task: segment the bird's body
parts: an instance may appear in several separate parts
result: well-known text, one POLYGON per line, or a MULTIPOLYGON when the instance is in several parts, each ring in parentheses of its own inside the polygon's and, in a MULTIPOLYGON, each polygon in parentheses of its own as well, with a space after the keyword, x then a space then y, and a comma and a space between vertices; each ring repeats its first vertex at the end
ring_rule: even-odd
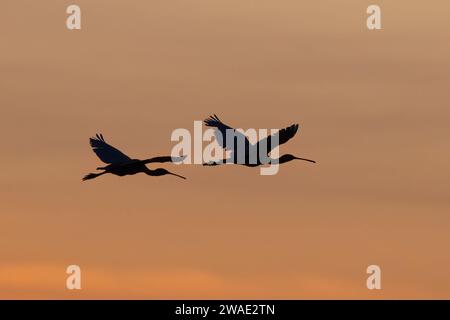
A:
POLYGON ((102 168, 104 170, 115 175, 120 176, 133 175, 138 173, 145 172, 148 170, 151 171, 142 162, 141 160, 136 159, 132 159, 129 161, 124 163, 112 164, 102 168))
POLYGON ((154 170, 149 169, 145 164, 157 162, 177 162, 182 161, 184 157, 173 158, 170 156, 164 156, 151 158, 143 160, 136 159, 132 159, 117 149, 113 147, 106 142, 101 134, 97 134, 95 138, 90 138, 90 143, 94 151, 100 159, 109 165, 102 167, 98 167, 97 170, 104 170, 99 173, 90 173, 83 178, 83 180, 90 180, 107 173, 119 176, 133 175, 139 173, 144 173, 151 176, 173 175, 185 179, 185 177, 172 173, 163 168, 159 168, 154 170))
POLYGON ((221 147, 232 152, 230 157, 217 162, 204 163, 208 166, 228 163, 239 164, 250 167, 255 167, 266 164, 280 164, 294 160, 301 160, 315 163, 315 161, 309 159, 296 157, 290 154, 283 155, 277 159, 270 158, 269 153, 278 146, 285 143, 297 134, 299 124, 294 124, 262 139, 254 144, 250 143, 247 137, 235 129, 225 124, 215 115, 213 115, 204 121, 205 125, 211 127, 215 128, 216 139, 221 147), (231 137, 234 141, 230 141, 231 137))

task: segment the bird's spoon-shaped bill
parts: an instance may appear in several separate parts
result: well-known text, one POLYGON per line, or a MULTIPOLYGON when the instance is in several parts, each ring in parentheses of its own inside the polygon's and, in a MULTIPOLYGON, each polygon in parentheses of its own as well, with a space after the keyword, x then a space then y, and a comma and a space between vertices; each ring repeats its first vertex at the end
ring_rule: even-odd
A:
POLYGON ((173 173, 169 172, 168 174, 173 175, 180 178, 185 179, 186 179, 186 177, 173 173))
POLYGON ((316 163, 316 161, 309 159, 297 157, 294 158, 296 159, 306 161, 314 163, 316 163))

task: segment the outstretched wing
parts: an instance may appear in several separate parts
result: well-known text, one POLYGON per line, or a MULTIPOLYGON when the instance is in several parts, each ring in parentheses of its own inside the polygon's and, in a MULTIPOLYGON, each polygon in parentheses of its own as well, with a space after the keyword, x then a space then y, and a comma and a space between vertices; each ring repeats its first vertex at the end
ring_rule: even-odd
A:
POLYGON ((175 163, 181 162, 188 156, 184 155, 182 156, 177 157, 167 156, 161 156, 148 159, 142 161, 144 164, 157 162, 158 163, 172 162, 175 163))
POLYGON ((266 143, 267 147, 267 153, 268 153, 278 146, 285 143, 291 139, 293 137, 294 137, 298 130, 299 126, 298 124, 294 124, 286 128, 280 130, 274 134, 271 135, 263 139, 258 142, 258 149, 262 146, 264 149, 266 143))
POLYGON ((215 135, 218 143, 222 148, 230 150, 236 148, 236 143, 231 143, 231 141, 227 141, 227 130, 233 130, 232 134, 233 133, 236 138, 233 140, 243 139, 248 146, 249 142, 247 137, 240 132, 225 124, 219 119, 217 115, 213 114, 215 115, 208 117, 204 122, 206 126, 216 128, 215 135))
POLYGON ((102 161, 108 164, 119 163, 125 162, 131 160, 129 157, 117 149, 107 143, 106 142, 101 134, 96 134, 96 137, 90 138, 90 144, 92 148, 95 153, 100 159, 102 161))

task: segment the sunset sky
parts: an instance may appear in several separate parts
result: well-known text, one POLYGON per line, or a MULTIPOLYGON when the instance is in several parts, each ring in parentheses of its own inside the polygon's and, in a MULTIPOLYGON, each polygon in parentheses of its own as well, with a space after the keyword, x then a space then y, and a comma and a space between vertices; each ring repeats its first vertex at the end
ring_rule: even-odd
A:
POLYGON ((0 121, 2 169, 0 173, 0 298, 75 298, 175 299, 180 298, 279 298, 298 299, 321 298, 450 298, 450 19, 450 1, 281 0, 41 0, 2 0, 0 16, 0 121), (168 155, 175 144, 169 138, 175 128, 193 129, 194 122, 215 113, 226 123, 241 128, 281 128, 299 122, 300 129, 296 136, 281 148, 280 152, 315 159, 319 163, 291 162, 282 166, 276 176, 261 176, 258 169, 238 166, 162 165, 189 178, 138 176, 121 177, 108 175, 82 183, 81 178, 102 164, 89 147, 88 138, 100 131, 110 143, 134 158, 168 155), (376 2, 382 9, 382 30, 370 31, 366 28, 366 7, 376 2), (82 8, 82 30, 66 29, 66 6, 75 3, 82 8), (82 290, 66 290, 66 267, 72 264, 82 267, 82 290), (366 267, 373 264, 382 267, 382 290, 366 289, 366 267))

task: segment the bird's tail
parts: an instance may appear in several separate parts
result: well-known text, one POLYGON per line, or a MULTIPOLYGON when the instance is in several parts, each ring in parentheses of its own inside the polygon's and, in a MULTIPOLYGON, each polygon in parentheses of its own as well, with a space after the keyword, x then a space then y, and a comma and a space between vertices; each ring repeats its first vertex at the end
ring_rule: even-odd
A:
POLYGON ((104 172, 100 173, 97 174, 95 173, 90 173, 84 176, 82 179, 84 181, 88 180, 93 179, 103 174, 104 172))

